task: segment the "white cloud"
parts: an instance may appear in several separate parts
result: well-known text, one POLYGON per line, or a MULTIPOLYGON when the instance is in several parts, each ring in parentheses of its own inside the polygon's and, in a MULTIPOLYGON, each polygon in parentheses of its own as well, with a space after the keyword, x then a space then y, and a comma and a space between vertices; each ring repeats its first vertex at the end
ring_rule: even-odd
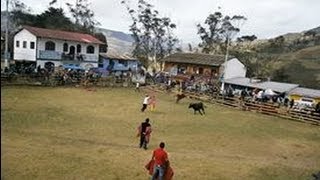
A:
MULTIPOLYGON (((161 15, 170 17, 177 25, 176 34, 184 43, 193 42, 199 42, 196 26, 197 23, 203 23, 206 17, 211 13, 215 12, 220 5, 221 11, 225 14, 233 15, 238 14, 247 16, 248 20, 241 28, 241 34, 254 34, 261 38, 269 38, 289 32, 298 32, 315 27, 320 25, 319 11, 320 7, 320 0, 270 0, 266 1, 258 0, 198 0, 194 1, 178 0, 150 0, 151 3, 155 5, 155 8, 159 10, 161 15)), ((96 19, 101 23, 103 28, 128 32, 128 27, 131 23, 130 17, 127 13, 125 7, 119 2, 122 0, 91 0, 92 3, 91 8, 96 14, 96 19)), ((29 0, 20 0, 33 9, 35 13, 41 13, 48 5, 49 1, 29 0)), ((57 5, 65 8, 65 2, 74 3, 74 0, 58 0, 57 5)), ((1 0, 1 9, 5 8, 5 2, 1 0)), ((134 2, 138 0, 130 0, 134 2)))

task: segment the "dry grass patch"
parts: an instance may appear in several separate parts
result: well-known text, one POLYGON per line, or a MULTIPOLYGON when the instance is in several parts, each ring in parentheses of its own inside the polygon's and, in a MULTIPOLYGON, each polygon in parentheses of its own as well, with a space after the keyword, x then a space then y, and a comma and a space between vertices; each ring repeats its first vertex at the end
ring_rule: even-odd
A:
POLYGON ((311 174, 320 169, 320 131, 319 127, 267 116, 225 108, 217 105, 207 104, 206 116, 193 115, 193 111, 187 108, 190 101, 185 99, 179 104, 174 104, 174 97, 161 94, 157 94, 158 102, 156 112, 141 113, 139 110, 144 94, 135 92, 131 89, 98 89, 94 92, 78 88, 46 88, 24 87, 2 87, 1 140, 2 149, 1 156, 1 176, 5 179, 148 179, 147 173, 144 169, 144 165, 151 157, 152 149, 157 147, 160 141, 165 141, 171 162, 175 172, 175 179, 311 179, 311 174), (145 151, 138 148, 138 140, 135 136, 137 127, 146 117, 150 118, 154 130, 151 137, 150 150, 145 151))

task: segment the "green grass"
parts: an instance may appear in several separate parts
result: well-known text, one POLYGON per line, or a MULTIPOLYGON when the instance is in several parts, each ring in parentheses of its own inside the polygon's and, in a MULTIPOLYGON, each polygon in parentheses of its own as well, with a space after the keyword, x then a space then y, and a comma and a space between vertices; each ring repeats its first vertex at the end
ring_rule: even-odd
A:
POLYGON ((183 99, 179 105, 174 103, 174 97, 163 94, 157 94, 157 107, 156 112, 139 113, 143 95, 131 89, 98 89, 94 92, 78 88, 3 87, 2 86, 1 99, 1 179, 145 179, 149 178, 144 166, 152 156, 152 149, 157 147, 160 141, 166 142, 166 149, 175 172, 174 179, 282 179, 311 179, 311 174, 320 170, 320 127, 233 109, 227 108, 212 104, 206 104, 206 116, 195 115, 187 106, 193 100, 183 99), (138 139, 135 135, 137 126, 149 116, 153 130, 149 151, 145 151, 138 148, 138 139))

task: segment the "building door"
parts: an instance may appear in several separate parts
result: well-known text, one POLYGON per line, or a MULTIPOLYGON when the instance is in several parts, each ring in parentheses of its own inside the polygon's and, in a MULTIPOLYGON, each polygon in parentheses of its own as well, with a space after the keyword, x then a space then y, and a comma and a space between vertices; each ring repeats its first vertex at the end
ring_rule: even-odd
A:
POLYGON ((70 46, 69 50, 70 60, 74 60, 75 54, 75 47, 74 46, 70 46))
POLYGON ((69 54, 73 54, 74 56, 75 52, 75 47, 74 46, 70 46, 69 54))

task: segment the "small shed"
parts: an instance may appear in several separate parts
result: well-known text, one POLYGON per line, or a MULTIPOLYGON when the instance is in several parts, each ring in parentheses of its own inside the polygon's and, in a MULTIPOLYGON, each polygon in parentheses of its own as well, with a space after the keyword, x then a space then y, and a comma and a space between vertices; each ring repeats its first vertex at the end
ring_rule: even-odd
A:
POLYGON ((225 81, 226 85, 233 87, 233 89, 237 89, 241 90, 246 88, 251 89, 258 89, 265 90, 270 89, 275 92, 278 93, 287 93, 293 89, 298 87, 300 85, 296 84, 286 83, 271 81, 262 81, 258 79, 255 79, 243 77, 239 77, 235 78, 227 79, 225 81))
POLYGON ((125 71, 132 70, 134 71, 138 69, 138 65, 140 65, 140 63, 137 59, 127 55, 122 55, 107 53, 100 53, 101 62, 99 64, 99 68, 102 68, 109 71, 125 71))
POLYGON ((298 88, 295 88, 289 92, 289 98, 294 100, 295 101, 299 102, 300 101, 304 101, 316 104, 320 102, 320 90, 307 88, 300 87, 296 87, 298 88))

